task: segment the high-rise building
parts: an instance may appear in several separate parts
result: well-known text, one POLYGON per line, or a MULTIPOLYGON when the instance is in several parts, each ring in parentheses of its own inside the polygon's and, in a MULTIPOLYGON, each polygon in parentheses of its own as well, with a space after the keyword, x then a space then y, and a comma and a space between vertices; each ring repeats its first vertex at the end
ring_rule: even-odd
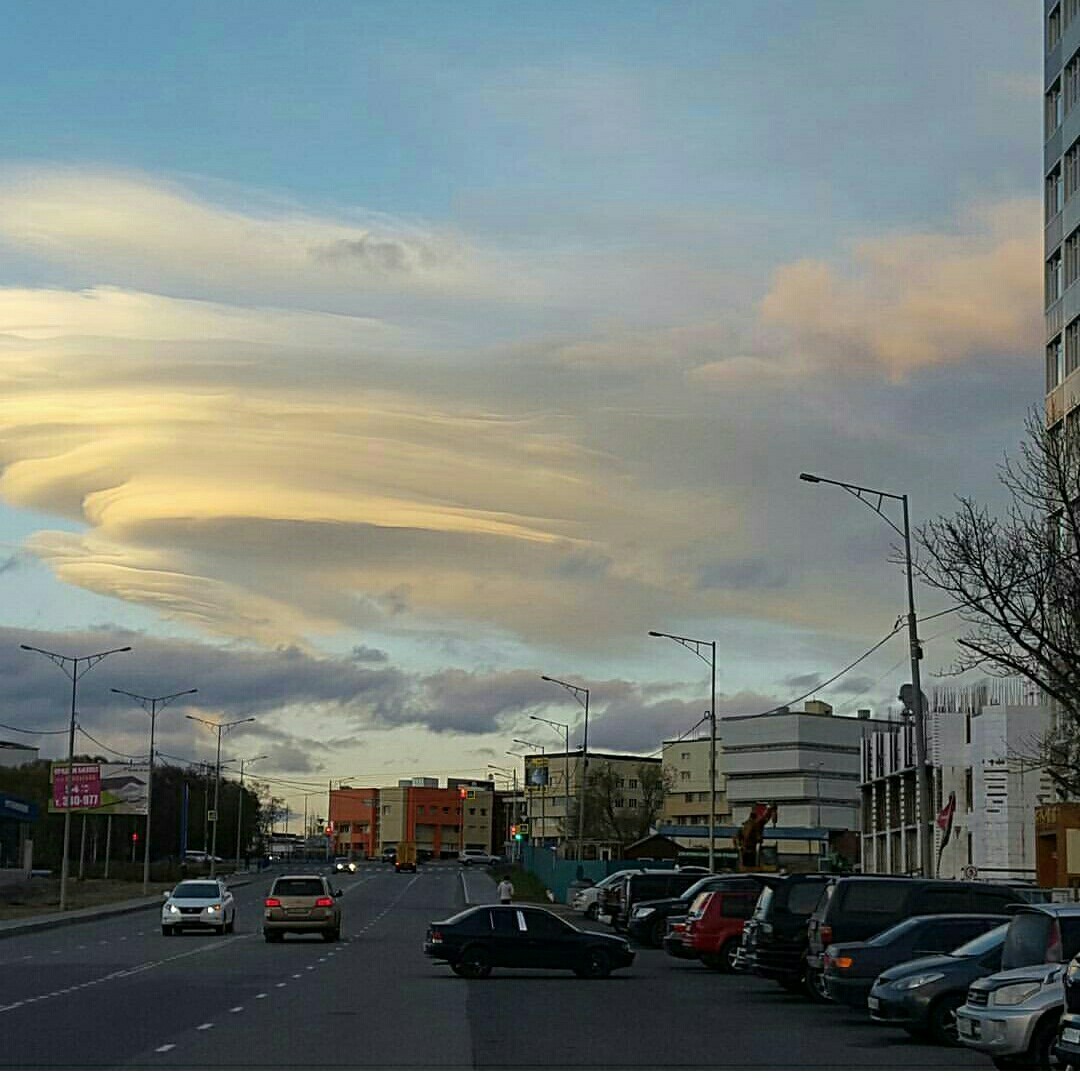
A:
POLYGON ((1044 119, 1044 219, 1046 378, 1045 421, 1049 429, 1066 420, 1070 426, 1080 420, 1080 288, 1071 287, 1080 277, 1080 0, 1045 0, 1044 119))

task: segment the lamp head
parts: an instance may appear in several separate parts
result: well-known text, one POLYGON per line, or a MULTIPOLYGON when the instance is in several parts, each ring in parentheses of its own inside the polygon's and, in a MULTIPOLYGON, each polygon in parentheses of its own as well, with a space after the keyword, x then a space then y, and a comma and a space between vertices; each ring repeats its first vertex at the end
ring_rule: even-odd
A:
POLYGON ((804 472, 799 475, 800 480, 810 483, 820 483, 820 478, 810 473, 806 473, 804 472))
POLYGON ((654 637, 660 637, 665 634, 659 632, 650 630, 648 633, 649 636, 654 637))

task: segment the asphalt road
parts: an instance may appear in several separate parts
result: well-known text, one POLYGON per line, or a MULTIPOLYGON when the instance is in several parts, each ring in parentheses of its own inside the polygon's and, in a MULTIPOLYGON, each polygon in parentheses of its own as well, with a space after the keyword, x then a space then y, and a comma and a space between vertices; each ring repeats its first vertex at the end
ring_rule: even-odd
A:
MULTIPOLYGON (((261 903, 271 876, 236 890, 237 934, 161 937, 157 910, 0 940, 0 1065, 6 1069, 59 1068, 211 1069, 286 1068, 549 1069, 736 1068, 925 1069, 988 1068, 990 1061, 975 1052, 936 1048, 876 1026, 842 1008, 816 1006, 752 978, 726 976, 643 949, 633 967, 598 982, 559 972, 497 971, 487 980, 466 982, 422 955, 426 924, 462 907, 460 874, 454 866, 427 866, 414 876, 371 864, 352 876, 335 876, 343 890, 344 936, 335 944, 313 937, 287 937, 283 944, 267 945, 260 934, 261 903)), ((488 900, 492 885, 482 869, 465 872, 473 900, 488 900)))

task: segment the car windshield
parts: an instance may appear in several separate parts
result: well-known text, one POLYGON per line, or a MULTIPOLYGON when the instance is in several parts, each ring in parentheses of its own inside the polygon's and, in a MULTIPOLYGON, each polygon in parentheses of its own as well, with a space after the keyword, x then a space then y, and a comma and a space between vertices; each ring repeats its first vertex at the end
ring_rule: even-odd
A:
POLYGON ((280 879, 274 884, 273 894, 279 896, 308 896, 321 895, 325 894, 322 880, 318 878, 295 878, 291 879, 280 879))
POLYGON ((172 893, 173 898, 214 898, 219 897, 220 891, 218 885, 211 883, 181 883, 176 886, 172 893))
POLYGON ((763 919, 767 917, 770 908, 774 897, 774 889, 767 884, 766 885, 759 896, 753 912, 753 917, 759 919, 763 919))
POLYGON ((954 957, 979 956, 991 952, 1002 944, 1008 931, 1009 923, 1005 922, 995 927, 967 942, 950 953, 954 957))
POLYGON ((905 920, 869 938, 866 942, 873 945, 886 945, 900 938, 910 931, 913 926, 910 920, 905 920))

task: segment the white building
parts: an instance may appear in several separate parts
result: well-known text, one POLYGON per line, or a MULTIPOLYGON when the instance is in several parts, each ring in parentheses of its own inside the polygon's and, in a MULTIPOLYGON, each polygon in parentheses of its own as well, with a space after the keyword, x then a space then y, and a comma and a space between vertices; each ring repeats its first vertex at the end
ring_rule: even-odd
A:
MULTIPOLYGON (((935 860, 940 850, 940 877, 959 878, 966 866, 973 866, 980 878, 1034 878, 1035 868, 1035 806, 1055 800, 1050 779, 1042 770, 1022 763, 1050 723, 1048 708, 1036 702, 1032 689, 1017 679, 1004 679, 956 690, 936 689, 928 720, 927 749, 932 778, 931 799, 934 816, 954 793, 957 804, 948 843, 941 849, 942 832, 931 822, 935 860)), ((863 871, 907 873, 918 870, 915 812, 915 762, 913 728, 900 725, 866 736, 863 746, 863 871)))
POLYGON ((36 762, 38 758, 38 748, 9 741, 0 741, 0 767, 17 767, 36 762))
POLYGON ((778 809, 777 823, 781 828, 822 828, 828 831, 855 831, 859 830, 860 790, 860 737, 871 721, 869 710, 854 716, 835 716, 829 704, 812 700, 805 703, 802 710, 751 716, 723 718, 718 727, 723 746, 722 762, 726 775, 726 798, 732 823, 741 824, 755 803, 777 803, 778 809))

